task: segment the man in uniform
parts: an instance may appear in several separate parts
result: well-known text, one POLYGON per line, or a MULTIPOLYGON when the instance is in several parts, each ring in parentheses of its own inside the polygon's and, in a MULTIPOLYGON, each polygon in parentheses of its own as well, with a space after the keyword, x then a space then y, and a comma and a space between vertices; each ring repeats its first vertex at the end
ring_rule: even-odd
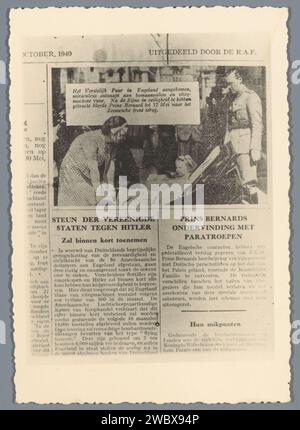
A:
POLYGON ((242 203, 258 204, 257 185, 257 163, 261 157, 261 146, 263 125, 262 120, 262 107, 260 98, 255 91, 251 90, 244 85, 240 72, 237 68, 232 68, 227 71, 225 78, 229 90, 232 94, 232 98, 229 104, 228 121, 228 126, 229 138, 233 150, 236 155, 236 161, 243 190, 242 203))

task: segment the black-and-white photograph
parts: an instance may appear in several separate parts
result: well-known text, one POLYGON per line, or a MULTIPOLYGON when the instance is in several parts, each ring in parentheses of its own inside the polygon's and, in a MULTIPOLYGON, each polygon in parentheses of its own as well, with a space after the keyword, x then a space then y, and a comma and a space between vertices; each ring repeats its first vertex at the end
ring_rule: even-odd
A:
POLYGON ((265 93, 266 79, 264 67, 203 66, 123 67, 109 68, 90 67, 74 68, 52 68, 53 153, 54 157, 54 206, 91 206, 96 204, 96 186, 104 182, 113 183, 117 191, 119 176, 127 176, 128 186, 137 183, 148 185, 154 183, 204 183, 205 204, 265 204, 267 195, 266 97, 265 93), (68 125, 68 113, 66 107, 66 84, 87 84, 102 83, 113 89, 115 85, 130 83, 156 83, 182 83, 197 82, 199 90, 199 115, 197 124, 164 124, 159 117, 155 124, 137 125, 127 120, 126 113, 114 111, 100 124, 68 125))

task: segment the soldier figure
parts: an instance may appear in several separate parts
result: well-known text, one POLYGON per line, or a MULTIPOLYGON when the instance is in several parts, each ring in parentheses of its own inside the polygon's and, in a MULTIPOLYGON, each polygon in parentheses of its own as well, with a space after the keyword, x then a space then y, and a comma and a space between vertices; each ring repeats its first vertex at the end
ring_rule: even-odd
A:
POLYGON ((251 90, 244 85, 243 80, 237 68, 231 68, 226 74, 225 79, 229 90, 232 94, 232 99, 229 105, 228 120, 228 126, 229 138, 233 151, 236 155, 236 160, 242 186, 243 190, 243 195, 242 199, 243 203, 258 203, 257 186, 257 163, 261 157, 261 151, 262 131, 263 127, 262 120, 262 107, 260 98, 257 93, 251 90))

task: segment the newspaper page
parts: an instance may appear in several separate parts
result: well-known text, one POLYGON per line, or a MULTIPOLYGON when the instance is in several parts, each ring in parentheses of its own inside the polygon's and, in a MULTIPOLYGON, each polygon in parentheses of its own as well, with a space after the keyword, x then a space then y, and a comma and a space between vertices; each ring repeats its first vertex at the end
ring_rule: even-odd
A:
POLYGON ((10 109, 12 177, 12 274, 17 402, 60 403, 107 402, 286 402, 290 400, 289 281, 289 174, 287 72, 287 8, 196 8, 131 9, 80 8, 12 9, 10 13, 10 109))

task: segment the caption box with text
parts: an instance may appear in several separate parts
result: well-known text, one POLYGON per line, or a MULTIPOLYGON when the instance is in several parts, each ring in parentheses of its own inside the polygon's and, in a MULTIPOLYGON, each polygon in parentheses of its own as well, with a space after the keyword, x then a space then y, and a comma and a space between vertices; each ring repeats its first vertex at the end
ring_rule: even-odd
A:
POLYGON ((164 82, 162 83, 117 83, 110 84, 106 83, 82 84, 66 84, 66 113, 67 125, 72 126, 91 125, 101 125, 109 117, 115 115, 123 116, 129 124, 134 125, 167 124, 165 125, 178 124, 189 124, 191 125, 200 123, 199 82, 164 82))

